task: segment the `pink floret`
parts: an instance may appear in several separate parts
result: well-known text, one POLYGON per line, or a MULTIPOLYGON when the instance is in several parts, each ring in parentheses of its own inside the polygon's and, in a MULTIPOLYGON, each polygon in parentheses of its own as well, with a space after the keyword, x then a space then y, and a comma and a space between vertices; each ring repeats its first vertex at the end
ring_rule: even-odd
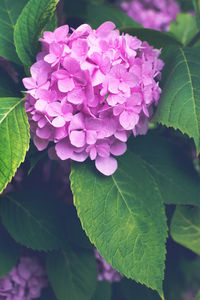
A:
POLYGON ((125 1, 121 3, 121 8, 132 18, 136 21, 143 25, 144 27, 161 31, 167 31, 169 27, 170 22, 175 21, 176 19, 176 15, 180 12, 180 8, 178 4, 175 0, 132 0, 129 2, 125 2, 125 1))
POLYGON ((36 63, 31 66, 31 78, 24 78, 23 83, 27 89, 26 106, 26 111, 28 115, 34 143, 40 151, 48 147, 49 141, 54 143, 57 156, 62 160, 70 159, 81 162, 89 158, 95 161, 96 168, 103 174, 109 176, 117 170, 117 160, 113 157, 121 155, 126 151, 126 143, 132 131, 134 136, 147 133, 148 124, 153 112, 153 107, 157 105, 161 91, 159 87, 160 72, 164 64, 159 58, 160 50, 155 49, 146 42, 142 42, 138 38, 125 34, 121 35, 112 22, 105 22, 96 30, 92 30, 90 26, 85 23, 70 33, 68 26, 63 26, 52 32, 45 32, 42 40, 42 52, 38 53, 36 63))
POLYGON ((41 289, 47 286, 47 281, 43 267, 41 266, 36 258, 25 257, 21 257, 20 261, 16 267, 12 269, 12 271, 2 278, 0 280, 0 300, 30 300, 39 298, 41 293, 41 289))

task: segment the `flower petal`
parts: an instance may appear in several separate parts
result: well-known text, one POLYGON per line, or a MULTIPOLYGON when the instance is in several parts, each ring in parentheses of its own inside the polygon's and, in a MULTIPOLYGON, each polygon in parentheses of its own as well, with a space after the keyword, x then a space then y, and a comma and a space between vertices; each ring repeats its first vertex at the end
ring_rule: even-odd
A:
POLYGON ((95 161, 95 165, 98 170, 103 174, 107 176, 109 176, 113 174, 116 170, 118 165, 116 159, 112 157, 103 158, 98 156, 95 161))

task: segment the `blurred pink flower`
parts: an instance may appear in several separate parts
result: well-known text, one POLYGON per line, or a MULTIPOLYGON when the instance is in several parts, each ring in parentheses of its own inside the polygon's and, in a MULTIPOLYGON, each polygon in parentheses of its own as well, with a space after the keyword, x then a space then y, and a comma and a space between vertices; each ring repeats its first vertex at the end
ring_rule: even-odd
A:
POLYGON ((12 271, 2 278, 0 280, 0 300, 29 300, 36 299, 40 297, 41 289, 47 286, 47 281, 44 270, 36 258, 25 257, 21 257, 20 261, 16 267, 12 269, 12 271))
POLYGON ((161 31, 165 31, 168 30, 170 22, 176 20, 176 15, 180 12, 180 8, 178 4, 175 0, 132 0, 129 2, 122 2, 121 4, 121 8, 132 18, 136 21, 143 25, 143 27, 157 30, 161 31))
POLYGON ((119 282, 120 281, 122 277, 118 271, 114 270, 110 264, 107 264, 103 257, 100 254, 97 250, 98 249, 94 249, 95 257, 97 262, 98 276, 98 281, 103 281, 103 280, 107 281, 111 283, 115 282, 119 282))

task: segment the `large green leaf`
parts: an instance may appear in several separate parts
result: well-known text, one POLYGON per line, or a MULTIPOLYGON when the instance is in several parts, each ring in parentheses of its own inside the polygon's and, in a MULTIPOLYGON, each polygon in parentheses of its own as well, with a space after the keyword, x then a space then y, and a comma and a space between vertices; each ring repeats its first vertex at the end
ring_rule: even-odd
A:
POLYGON ((177 207, 172 219, 171 224, 170 232, 173 239, 178 243, 188 248, 196 253, 200 255, 200 208, 193 207, 177 206, 177 207))
POLYGON ((179 146, 175 145, 171 142, 154 134, 150 134, 131 139, 128 145, 128 150, 126 154, 118 159, 119 165, 118 169, 113 176, 107 177, 97 174, 90 165, 85 165, 74 163, 72 167, 71 181, 75 204, 83 226, 91 241, 98 249, 102 255, 116 269, 127 276, 154 289, 161 290, 159 280, 161 281, 163 277, 164 259, 164 243, 166 235, 165 218, 162 203, 173 204, 177 203, 186 204, 200 204, 200 195, 199 178, 190 161, 179 146), (152 251, 148 248, 154 244, 152 251), (151 238, 147 240, 146 235, 151 238))
POLYGON ((1 44, 0 51, 0 56, 6 58, 11 61, 17 63, 19 63, 19 59, 18 59, 15 48, 13 38, 14 27, 16 23, 17 19, 28 0, 19 0, 15 1, 11 0, 1 0, 0 3, 0 46, 1 44))
POLYGON ((159 189, 154 179, 142 159, 132 151, 134 149, 130 149, 119 160, 118 169, 113 176, 107 177, 100 174, 90 165, 74 163, 72 166, 71 181, 71 185, 74 197, 74 201, 83 227, 91 240, 108 263, 124 275, 146 285, 151 288, 157 290, 162 298, 162 282, 164 275, 165 245, 167 234, 167 228, 164 207, 159 189))
POLYGON ((62 246, 64 242, 62 227, 56 215, 56 205, 52 203, 51 198, 48 194, 40 192, 35 192, 31 191, 30 193, 26 192, 22 193, 18 193, 7 195, 1 200, 1 214, 2 222, 12 237, 19 243, 27 247, 38 250, 49 250, 56 249, 62 246))
POLYGON ((200 86, 199 82, 200 74, 200 47, 196 47, 194 48, 171 48, 165 58, 165 67, 163 71, 163 84, 164 86, 154 120, 158 121, 164 125, 178 129, 183 133, 185 133, 190 137, 194 139, 198 154, 200 150, 200 86))
POLYGON ((176 145, 168 139, 158 136, 154 133, 149 133, 145 136, 139 136, 135 139, 133 138, 130 142, 130 146, 132 150, 142 161, 142 162, 148 170, 155 181, 162 197, 162 201, 167 204, 188 204, 200 206, 200 179, 198 174, 195 170, 190 158, 184 152, 183 148, 176 145))
POLYGON ((13 268, 17 262, 19 255, 19 247, 11 238, 7 233, 1 224, 0 225, 0 278, 7 274, 13 268))
POLYGON ((57 3, 60 1, 58 0, 30 0, 24 8, 17 21, 14 32, 14 40, 18 56, 22 62, 26 66, 30 66, 34 62, 36 54, 38 50, 38 39, 41 33, 44 28, 51 20, 54 15, 57 3))
POLYGON ((106 21, 110 21, 114 22, 117 27, 126 27, 130 26, 131 27, 141 27, 141 25, 135 21, 122 11, 121 10, 110 5, 98 5, 92 4, 90 3, 87 8, 86 18, 85 16, 83 16, 90 25, 94 28, 96 28, 106 21))
POLYGON ((193 38, 198 32, 198 28, 196 22, 195 17, 188 13, 180 13, 182 14, 178 14, 178 15, 175 22, 171 22, 170 27, 170 33, 179 41, 184 45, 187 45, 193 38))
POLYGON ((53 252, 48 255, 47 260, 47 272, 49 280, 52 286, 56 296, 58 300, 86 300, 91 299, 92 295, 95 290, 97 280, 96 267, 96 263, 93 252, 88 250, 70 248, 69 246, 64 249, 58 252, 53 252))
POLYGON ((26 153, 29 147, 29 142, 30 138, 28 121, 24 106, 24 99, 14 98, 0 98, 0 161, 0 194, 6 186, 11 180, 20 164, 24 161, 26 153))

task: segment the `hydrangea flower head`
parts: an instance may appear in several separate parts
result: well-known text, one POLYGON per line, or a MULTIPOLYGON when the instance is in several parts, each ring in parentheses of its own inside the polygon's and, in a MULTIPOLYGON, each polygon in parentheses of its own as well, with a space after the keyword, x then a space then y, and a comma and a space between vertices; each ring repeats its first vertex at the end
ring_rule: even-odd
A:
POLYGON ((122 277, 119 272, 112 268, 113 267, 109 264, 107 264, 103 257, 102 257, 96 249, 94 249, 95 257, 97 262, 98 272, 98 281, 107 281, 111 283, 118 282, 120 281, 122 277))
POLYGON ((132 0, 129 2, 122 2, 121 4, 121 8, 132 18, 141 24, 146 28, 155 29, 155 30, 164 31, 168 30, 170 22, 176 20, 176 15, 180 12, 180 8, 178 4, 173 0, 132 0))
POLYGON ((43 289, 47 285, 47 281, 45 275, 44 269, 40 265, 36 258, 25 257, 21 257, 20 261, 16 267, 12 269, 12 271, 2 278, 0 280, 0 300, 30 300, 39 298, 42 287, 43 289))
POLYGON ((37 56, 37 61, 30 69, 31 77, 23 80, 24 85, 28 90, 26 100, 26 111, 28 115, 34 142, 39 151, 46 148, 50 141, 54 143, 57 156, 62 160, 71 159, 77 161, 85 161, 88 157, 95 162, 96 168, 105 175, 112 175, 117 168, 117 162, 114 156, 122 155, 126 150, 126 141, 133 131, 134 137, 138 134, 145 134, 148 128, 148 123, 153 111, 153 106, 157 105, 161 91, 158 81, 160 77, 160 72, 164 64, 159 58, 160 50, 155 49, 146 42, 142 42, 136 37, 125 34, 121 35, 112 22, 105 22, 96 31, 86 24, 82 25, 70 33, 67 25, 59 27, 53 32, 44 32, 44 36, 40 40, 42 44, 42 50, 37 56))

